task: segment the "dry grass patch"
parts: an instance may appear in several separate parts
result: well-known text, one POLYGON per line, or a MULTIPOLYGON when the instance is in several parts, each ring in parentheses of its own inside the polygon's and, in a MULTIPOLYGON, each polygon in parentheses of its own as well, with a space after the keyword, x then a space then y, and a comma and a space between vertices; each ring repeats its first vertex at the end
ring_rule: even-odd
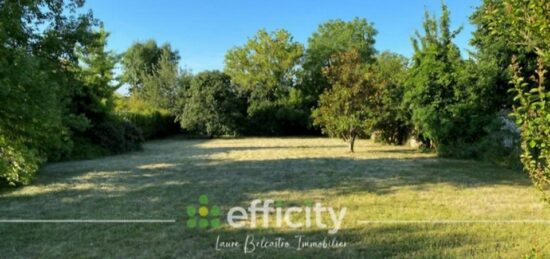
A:
POLYGON ((321 239, 327 236, 325 229, 258 228, 234 229, 226 224, 215 230, 190 230, 185 227, 185 207, 196 204, 200 194, 205 194, 225 212, 234 206, 248 206, 254 198, 282 200, 288 205, 302 205, 306 200, 321 202, 325 205, 337 208, 346 207, 348 211, 342 228, 336 236, 349 244, 347 248, 326 250, 310 249, 299 251, 275 249, 257 250, 254 255, 269 257, 307 257, 325 255, 337 257, 517 257, 525 255, 533 249, 542 255, 549 255, 550 229, 542 224, 360 224, 361 220, 493 220, 550 219, 550 214, 524 174, 473 161, 439 159, 432 154, 420 153, 408 147, 379 145, 368 141, 358 141, 355 155, 348 152, 346 144, 336 139, 316 138, 246 138, 242 139, 190 140, 171 139, 146 143, 145 151, 93 160, 51 164, 45 167, 31 186, 2 191, 0 198, 0 219, 177 219, 175 224, 0 224, 0 254, 4 257, 178 257, 241 257, 243 252, 239 249, 216 251, 214 245, 218 235, 225 239, 242 241, 247 234, 270 237, 284 237, 291 240, 299 233, 311 239, 321 239))

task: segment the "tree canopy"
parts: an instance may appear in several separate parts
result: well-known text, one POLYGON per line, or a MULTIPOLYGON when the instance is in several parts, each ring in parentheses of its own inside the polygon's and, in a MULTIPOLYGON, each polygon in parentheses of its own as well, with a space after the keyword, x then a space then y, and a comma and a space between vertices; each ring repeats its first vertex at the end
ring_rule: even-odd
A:
POLYGON ((359 55, 366 61, 373 61, 376 50, 374 46, 377 32, 372 24, 365 19, 357 18, 350 21, 336 20, 331 20, 321 24, 308 40, 308 46, 304 56, 302 80, 301 87, 305 93, 306 100, 310 105, 315 106, 319 95, 326 89, 331 86, 323 74, 323 69, 328 66, 333 55, 343 52, 354 50, 358 51, 359 55))

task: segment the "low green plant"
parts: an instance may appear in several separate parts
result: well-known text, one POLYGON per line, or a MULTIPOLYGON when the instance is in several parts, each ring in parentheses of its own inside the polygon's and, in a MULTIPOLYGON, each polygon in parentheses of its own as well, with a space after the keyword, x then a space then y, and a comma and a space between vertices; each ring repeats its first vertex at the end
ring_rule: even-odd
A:
POLYGON ((20 141, 11 141, 0 134, 0 182, 4 182, 12 186, 20 184, 28 184, 32 179, 44 159, 40 157, 37 151, 29 148, 20 141))

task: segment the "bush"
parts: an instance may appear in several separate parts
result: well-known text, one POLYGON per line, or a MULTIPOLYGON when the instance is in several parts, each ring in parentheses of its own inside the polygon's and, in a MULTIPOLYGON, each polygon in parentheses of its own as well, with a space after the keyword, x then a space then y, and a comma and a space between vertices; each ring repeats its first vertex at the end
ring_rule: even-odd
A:
POLYGON ((21 184, 28 184, 32 179, 43 160, 38 154, 36 150, 29 149, 22 143, 18 141, 10 141, 3 136, 0 135, 0 183, 3 182, 13 186, 21 184))
POLYGON ((118 118, 109 118, 93 126, 88 132, 91 143, 95 144, 114 154, 137 150, 141 150, 141 143, 144 139, 140 129, 129 122, 118 118))
POLYGON ((248 135, 267 135, 271 136, 275 135, 296 135, 319 134, 312 126, 309 112, 293 105, 292 104, 264 101, 262 102, 256 102, 248 107, 248 127, 245 133, 248 135))
POLYGON ((521 168, 520 157, 520 131, 511 118, 507 116, 507 112, 502 111, 495 115, 491 121, 483 128, 484 132, 482 137, 474 143, 470 142, 457 143, 438 146, 437 150, 438 154, 444 157, 462 158, 464 159, 471 158, 488 161, 508 167, 515 168, 521 168))
POLYGON ((159 111, 154 111, 150 112, 130 112, 118 113, 117 115, 127 121, 134 125, 141 130, 144 140, 156 139, 166 137, 180 133, 181 131, 179 124, 175 122, 175 117, 171 115, 167 112, 159 111))
POLYGON ((175 112, 178 114, 177 119, 180 123, 181 127, 195 134, 204 135, 211 137, 218 136, 232 136, 239 135, 242 130, 243 123, 245 117, 244 113, 246 105, 244 99, 240 97, 237 90, 231 82, 230 77, 222 72, 213 70, 202 72, 194 76, 187 91, 185 99, 180 100, 180 108, 175 112))
POLYGON ((181 130, 179 124, 175 122, 175 118, 169 111, 152 107, 146 101, 142 100, 135 96, 126 97, 126 96, 115 95, 114 98, 116 116, 121 118, 133 124, 141 130, 144 138, 146 140, 161 138, 181 133, 181 130))

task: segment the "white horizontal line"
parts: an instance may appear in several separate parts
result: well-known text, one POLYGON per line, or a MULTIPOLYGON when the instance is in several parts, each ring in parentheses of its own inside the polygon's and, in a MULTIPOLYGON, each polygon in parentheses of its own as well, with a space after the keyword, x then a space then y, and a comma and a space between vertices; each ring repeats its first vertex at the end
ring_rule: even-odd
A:
POLYGON ((361 224, 550 224, 550 220, 359 220, 358 223, 361 224))
POLYGON ((177 221, 174 219, 133 219, 135 220, 127 219, 106 219, 108 220, 102 219, 51 219, 47 220, 43 219, 0 219, 0 223, 174 223, 177 221))

